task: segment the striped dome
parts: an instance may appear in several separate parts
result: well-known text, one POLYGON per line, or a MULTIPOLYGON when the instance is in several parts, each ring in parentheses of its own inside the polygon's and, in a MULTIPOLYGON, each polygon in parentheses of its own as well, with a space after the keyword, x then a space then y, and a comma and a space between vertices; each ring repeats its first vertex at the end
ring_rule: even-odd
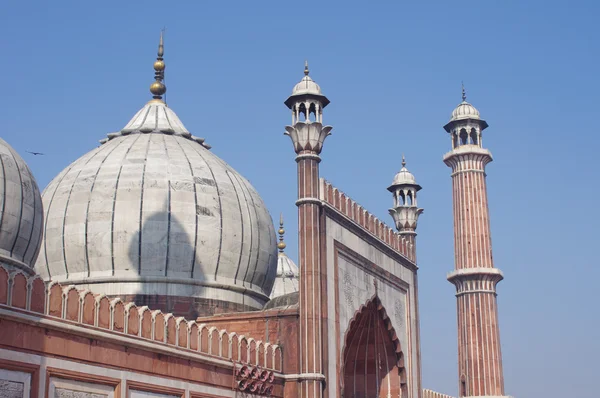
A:
POLYGON ((454 121, 466 119, 480 119, 480 114, 478 110, 474 106, 467 102, 463 101, 453 110, 450 121, 454 121))
POLYGON ((110 134, 103 144, 72 163, 49 184, 42 195, 46 217, 43 246, 35 268, 43 277, 64 283, 82 285, 95 292, 114 296, 151 295, 204 298, 238 304, 258 309, 269 299, 277 267, 276 239, 271 217, 258 193, 246 179, 209 150, 203 139, 191 135, 174 112, 161 101, 149 101, 120 132, 110 134))
POLYGON ((25 161, 20 157, 10 145, 0 138, 0 261, 5 262, 31 273, 31 269, 37 258, 41 240, 43 216, 42 202, 37 184, 25 161))
POLYGON ((293 90, 292 95, 301 95, 306 94, 321 95, 321 88, 317 83, 313 81, 311 77, 306 74, 299 83, 294 86, 293 90))

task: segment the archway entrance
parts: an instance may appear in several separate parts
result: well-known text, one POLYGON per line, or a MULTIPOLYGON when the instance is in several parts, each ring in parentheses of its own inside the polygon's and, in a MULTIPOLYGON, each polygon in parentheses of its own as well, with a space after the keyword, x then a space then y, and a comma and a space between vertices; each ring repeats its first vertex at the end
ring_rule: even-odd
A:
POLYGON ((376 297, 364 305, 351 322, 346 335, 343 356, 343 374, 342 397, 346 398, 407 397, 406 379, 400 343, 385 311, 378 298, 376 297))

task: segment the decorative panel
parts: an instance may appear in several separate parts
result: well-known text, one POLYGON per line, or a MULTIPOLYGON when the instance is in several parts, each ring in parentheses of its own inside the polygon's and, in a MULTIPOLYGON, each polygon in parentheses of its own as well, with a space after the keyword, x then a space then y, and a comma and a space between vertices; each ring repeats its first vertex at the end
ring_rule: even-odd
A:
POLYGON ((29 397, 30 393, 31 374, 29 373, 0 369, 0 398, 25 398, 29 397))
POLYGON ((24 398, 24 391, 25 387, 23 382, 12 381, 8 380, 0 379, 0 398, 24 398))
POLYGON ((129 389, 129 397, 127 398, 182 398, 178 395, 174 395, 154 392, 145 391, 133 389, 129 389))
POLYGON ((51 377, 50 380, 48 397, 53 398, 114 398, 114 386, 91 383, 87 383, 79 381, 63 379, 54 377, 51 377))
POLYGON ((55 388, 54 393, 54 398, 107 398, 108 396, 107 394, 91 393, 93 392, 81 391, 73 390, 65 388, 55 388))

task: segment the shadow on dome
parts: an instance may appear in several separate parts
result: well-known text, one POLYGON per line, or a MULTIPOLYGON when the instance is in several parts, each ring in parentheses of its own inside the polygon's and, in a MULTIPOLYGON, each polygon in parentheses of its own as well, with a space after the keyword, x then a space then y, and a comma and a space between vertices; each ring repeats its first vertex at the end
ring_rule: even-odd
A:
MULTIPOLYGON (((158 211, 144 219, 141 231, 133 236, 129 245, 128 256, 132 267, 136 267, 139 275, 139 282, 125 297, 121 296, 121 299, 134 302, 137 306, 147 306, 153 310, 158 309, 164 312, 188 317, 193 311, 193 298, 189 295, 182 294, 186 286, 180 282, 187 279, 191 281, 193 272, 202 273, 195 261, 194 244, 183 226, 174 215, 167 211, 158 211)), ((169 208, 166 202, 162 208, 169 208)))
POLYGON ((134 302, 138 307, 147 306, 151 309, 184 317, 189 320, 222 313, 251 311, 257 309, 247 305, 225 301, 219 298, 226 296, 227 288, 206 278, 206 271, 200 261, 194 240, 194 232, 189 232, 189 228, 196 229, 195 222, 188 228, 171 213, 167 211, 159 211, 144 219, 142 229, 130 242, 128 254, 131 265, 138 266, 139 282, 126 287, 123 295, 118 295, 122 300, 134 302))

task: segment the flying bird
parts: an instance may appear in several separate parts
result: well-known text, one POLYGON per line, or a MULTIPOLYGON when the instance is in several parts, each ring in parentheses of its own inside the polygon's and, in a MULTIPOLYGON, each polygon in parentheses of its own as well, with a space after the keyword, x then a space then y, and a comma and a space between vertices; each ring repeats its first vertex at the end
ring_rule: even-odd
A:
POLYGON ((25 151, 29 153, 37 156, 38 155, 44 155, 44 153, 37 152, 27 151, 25 151))

